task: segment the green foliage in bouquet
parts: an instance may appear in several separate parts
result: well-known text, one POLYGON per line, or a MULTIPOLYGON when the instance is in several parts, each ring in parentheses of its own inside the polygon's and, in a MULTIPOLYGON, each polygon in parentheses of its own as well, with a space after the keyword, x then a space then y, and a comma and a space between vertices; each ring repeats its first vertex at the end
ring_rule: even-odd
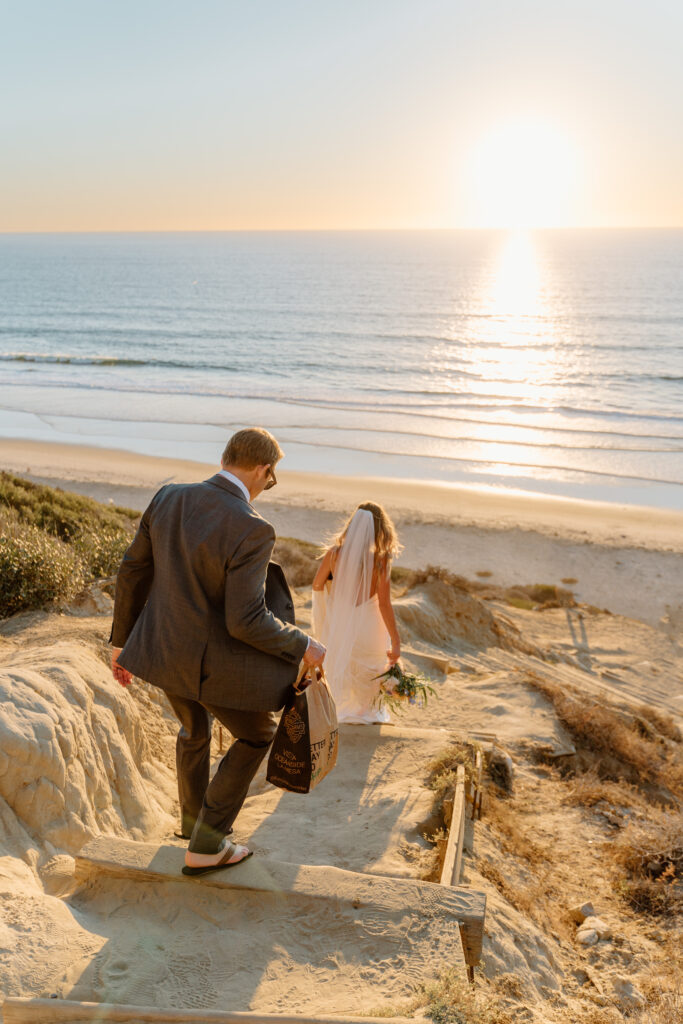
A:
POLYGON ((407 704, 422 706, 427 704, 429 696, 437 696, 436 692, 424 676, 406 672, 398 662, 376 678, 380 681, 380 690, 375 702, 377 708, 386 708, 392 712, 401 713, 405 710, 407 704))

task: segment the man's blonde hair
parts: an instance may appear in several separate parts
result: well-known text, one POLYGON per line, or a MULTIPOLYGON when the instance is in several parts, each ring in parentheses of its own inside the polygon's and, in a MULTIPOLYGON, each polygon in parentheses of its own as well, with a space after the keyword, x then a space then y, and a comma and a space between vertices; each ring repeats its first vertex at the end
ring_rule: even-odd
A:
POLYGON ((226 446, 222 456, 222 462, 224 466, 231 465, 245 469, 250 469, 264 465, 274 466, 284 454, 275 438, 265 429, 257 427, 240 430, 231 437, 226 446))

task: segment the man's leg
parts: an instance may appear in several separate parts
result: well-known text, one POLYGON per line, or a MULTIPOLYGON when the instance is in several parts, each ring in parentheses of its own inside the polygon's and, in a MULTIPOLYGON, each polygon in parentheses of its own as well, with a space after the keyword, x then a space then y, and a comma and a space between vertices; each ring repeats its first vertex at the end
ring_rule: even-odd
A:
POLYGON ((276 716, 271 712, 249 712, 205 705, 206 709, 226 727, 235 739, 220 763, 206 791, 189 846, 191 853, 214 854, 218 851, 224 836, 229 833, 247 795, 249 787, 274 737, 277 725, 276 716))
POLYGON ((181 820, 181 832, 184 837, 190 837, 198 817, 209 781, 210 762, 211 720, 209 712, 198 702, 171 694, 167 694, 170 704, 181 724, 176 743, 176 762, 181 820))

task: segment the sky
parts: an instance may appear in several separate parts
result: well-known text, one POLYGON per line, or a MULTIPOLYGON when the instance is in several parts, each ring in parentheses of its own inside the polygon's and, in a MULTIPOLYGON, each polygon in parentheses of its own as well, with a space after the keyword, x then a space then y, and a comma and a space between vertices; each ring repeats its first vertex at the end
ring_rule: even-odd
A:
POLYGON ((0 42, 0 232, 123 230, 358 229, 683 226, 683 4, 678 0, 239 0, 120 0, 4 1, 0 42))

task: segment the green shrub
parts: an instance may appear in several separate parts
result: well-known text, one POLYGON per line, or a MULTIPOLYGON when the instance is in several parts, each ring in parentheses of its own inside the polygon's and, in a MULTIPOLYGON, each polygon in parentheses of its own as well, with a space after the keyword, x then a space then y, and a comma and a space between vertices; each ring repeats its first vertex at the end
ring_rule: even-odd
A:
POLYGON ((0 472, 0 617, 4 618, 17 612, 45 606, 70 599, 91 580, 116 573, 122 557, 132 538, 138 513, 128 509, 104 505, 89 498, 47 486, 36 484, 5 472, 0 472))
POLYGON ((72 547, 80 556, 90 575, 96 579, 116 574, 124 554, 132 539, 128 533, 111 529, 105 529, 97 533, 83 533, 72 542, 72 547))
POLYGON ((37 484, 6 472, 0 472, 0 504, 15 509, 21 519, 67 541, 72 540, 76 537, 103 529, 131 532, 140 513, 122 507, 104 505, 90 498, 49 486, 37 484))
POLYGON ((0 509, 4 506, 7 514, 14 515, 19 522, 38 529, 45 534, 69 544, 82 563, 86 577, 98 578, 115 573, 122 557, 132 538, 139 513, 122 507, 104 505, 90 498, 44 485, 39 485, 3 471, 0 475, 0 509))
POLYGON ((0 617, 4 618, 18 612, 51 604, 56 601, 71 598, 83 587, 85 580, 83 561, 74 549, 59 539, 34 526, 21 522, 19 517, 5 514, 0 519, 0 617))

